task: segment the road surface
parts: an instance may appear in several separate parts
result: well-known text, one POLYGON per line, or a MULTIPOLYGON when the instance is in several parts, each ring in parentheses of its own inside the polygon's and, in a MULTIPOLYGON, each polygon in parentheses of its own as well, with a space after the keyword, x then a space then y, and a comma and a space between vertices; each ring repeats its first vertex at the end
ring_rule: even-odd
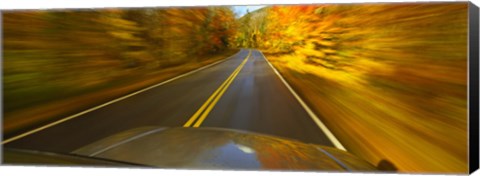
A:
POLYGON ((5 144, 6 147, 56 152, 67 153, 98 140, 122 131, 137 127, 146 126, 187 127, 217 127, 244 130, 298 140, 304 142, 332 146, 333 144, 287 87, 258 50, 243 49, 236 54, 219 63, 162 85, 137 94, 63 122, 18 138, 5 144))

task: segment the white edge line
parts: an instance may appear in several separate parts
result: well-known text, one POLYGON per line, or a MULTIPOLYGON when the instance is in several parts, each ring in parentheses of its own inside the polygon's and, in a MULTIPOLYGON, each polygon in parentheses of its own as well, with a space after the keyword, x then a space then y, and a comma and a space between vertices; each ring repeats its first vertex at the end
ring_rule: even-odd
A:
POLYGON ((270 66, 281 80, 284 84, 297 100, 309 115, 312 119, 319 127, 325 134, 330 140, 336 148, 346 151, 348 151, 346 149, 340 142, 333 134, 325 125, 322 121, 320 121, 318 117, 308 106, 298 95, 291 87, 288 83, 272 64, 268 61, 261 51, 259 51, 262 55, 263 57, 270 66))
POLYGON ((88 113, 99 109, 112 104, 128 98, 138 94, 149 90, 168 83, 181 78, 185 77, 202 70, 227 60, 234 56, 238 55, 242 50, 240 50, 240 51, 233 55, 221 60, 194 70, 175 77, 154 85, 148 87, 132 93, 121 97, 110 101, 92 108, 86 110, 70 116, 64 118, 48 124, 13 137, 2 141, 2 145, 4 145, 11 142, 32 134, 53 126, 57 125, 61 123, 72 119, 88 113))

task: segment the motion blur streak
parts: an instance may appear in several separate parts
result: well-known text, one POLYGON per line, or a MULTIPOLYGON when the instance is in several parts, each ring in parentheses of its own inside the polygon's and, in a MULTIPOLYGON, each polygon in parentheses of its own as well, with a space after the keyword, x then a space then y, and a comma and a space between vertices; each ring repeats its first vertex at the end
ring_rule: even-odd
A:
MULTIPOLYGON (((230 56, 241 48, 251 48, 252 59, 248 60, 242 70, 234 71, 248 54, 246 50, 220 64, 87 114, 12 142, 6 146, 67 152, 99 139, 130 128, 153 123, 160 126, 182 126, 215 91, 220 95, 212 98, 211 111, 201 126, 241 129, 287 137, 318 144, 331 145, 329 140, 308 116, 289 91, 275 75, 261 56, 260 50, 291 86, 348 151, 374 164, 390 162, 402 172, 467 172, 467 34, 468 2, 450 2, 446 3, 398 3, 267 6, 236 19, 230 7, 123 9, 40 11, 3 11, 3 99, 5 139, 37 127, 136 91, 230 56)), ((270 156, 267 150, 265 161, 274 160, 280 156, 270 156)))
POLYGON ((11 135, 36 126, 56 118, 65 116, 118 97, 138 89, 172 77, 212 62, 214 58, 224 58, 232 53, 227 50, 232 45, 231 37, 235 32, 234 13, 227 7, 185 9, 177 8, 79 10, 49 11, 10 11, 2 12, 3 17, 4 69, 4 134, 11 135), (102 90, 102 94, 92 96, 88 93, 98 93, 102 90))
POLYGON ((256 13, 248 14, 241 20, 251 28, 241 28, 237 40, 241 46, 261 48, 269 60, 305 99, 350 152, 376 163, 383 159, 391 160, 401 171, 420 172, 467 172, 467 166, 467 11, 467 3, 430 3, 404 4, 354 4, 303 6, 275 6, 264 9, 256 13))

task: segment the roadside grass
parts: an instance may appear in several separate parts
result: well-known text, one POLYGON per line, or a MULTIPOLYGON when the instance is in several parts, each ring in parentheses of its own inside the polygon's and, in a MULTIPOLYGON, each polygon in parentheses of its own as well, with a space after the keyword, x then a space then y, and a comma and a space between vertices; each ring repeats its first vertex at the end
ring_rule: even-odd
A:
POLYGON ((78 88, 67 86, 62 87, 62 84, 41 84, 41 86, 28 88, 17 91, 4 92, 4 97, 10 97, 4 99, 4 104, 10 111, 4 112, 3 123, 4 140, 21 133, 52 122, 76 113, 98 105, 149 86, 159 83, 185 73, 226 58, 238 52, 238 49, 230 49, 216 55, 198 59, 198 62, 192 62, 180 65, 176 65, 154 71, 151 70, 147 71, 143 70, 129 73, 124 76, 93 86, 78 86, 78 88))

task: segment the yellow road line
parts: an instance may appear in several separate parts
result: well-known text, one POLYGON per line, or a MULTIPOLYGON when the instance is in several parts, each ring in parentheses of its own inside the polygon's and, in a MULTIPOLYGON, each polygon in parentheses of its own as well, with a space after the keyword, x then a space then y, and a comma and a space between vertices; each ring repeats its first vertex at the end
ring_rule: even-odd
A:
POLYGON ((213 108, 219 100, 221 96, 222 96, 229 86, 233 81, 245 64, 247 60, 248 59, 245 59, 238 70, 234 75, 232 79, 230 79, 226 86, 223 89, 215 99, 209 106, 198 120, 194 125, 193 127, 199 127, 202 122, 204 121, 208 114, 213 108))
MULTIPOLYGON (((221 90, 233 76, 233 74, 229 76, 226 81, 222 83, 222 84, 208 99, 192 117, 185 123, 184 127, 189 127, 197 118, 205 109, 208 105, 221 90)), ((236 72, 238 68, 237 69, 233 72, 236 72)))
POLYGON ((207 100, 183 126, 184 127, 190 127, 197 119, 198 117, 198 121, 192 126, 195 127, 199 127, 219 100, 220 98, 228 88, 235 78, 239 73, 247 61, 249 57, 251 54, 251 50, 249 50, 249 52, 247 56, 243 61, 234 71, 222 84, 207 100))
POLYGON ((33 134, 51 127, 70 120, 81 116, 94 111, 115 103, 136 95, 150 90, 168 83, 172 82, 181 78, 186 77, 200 71, 225 61, 239 54, 241 52, 237 52, 237 53, 227 58, 202 67, 194 70, 175 77, 162 82, 143 89, 137 91, 127 95, 121 97, 110 101, 105 103, 91 108, 70 116, 64 118, 48 124, 21 134, 7 139, 5 139, 1 142, 1 146, 6 144, 22 138, 33 134))

